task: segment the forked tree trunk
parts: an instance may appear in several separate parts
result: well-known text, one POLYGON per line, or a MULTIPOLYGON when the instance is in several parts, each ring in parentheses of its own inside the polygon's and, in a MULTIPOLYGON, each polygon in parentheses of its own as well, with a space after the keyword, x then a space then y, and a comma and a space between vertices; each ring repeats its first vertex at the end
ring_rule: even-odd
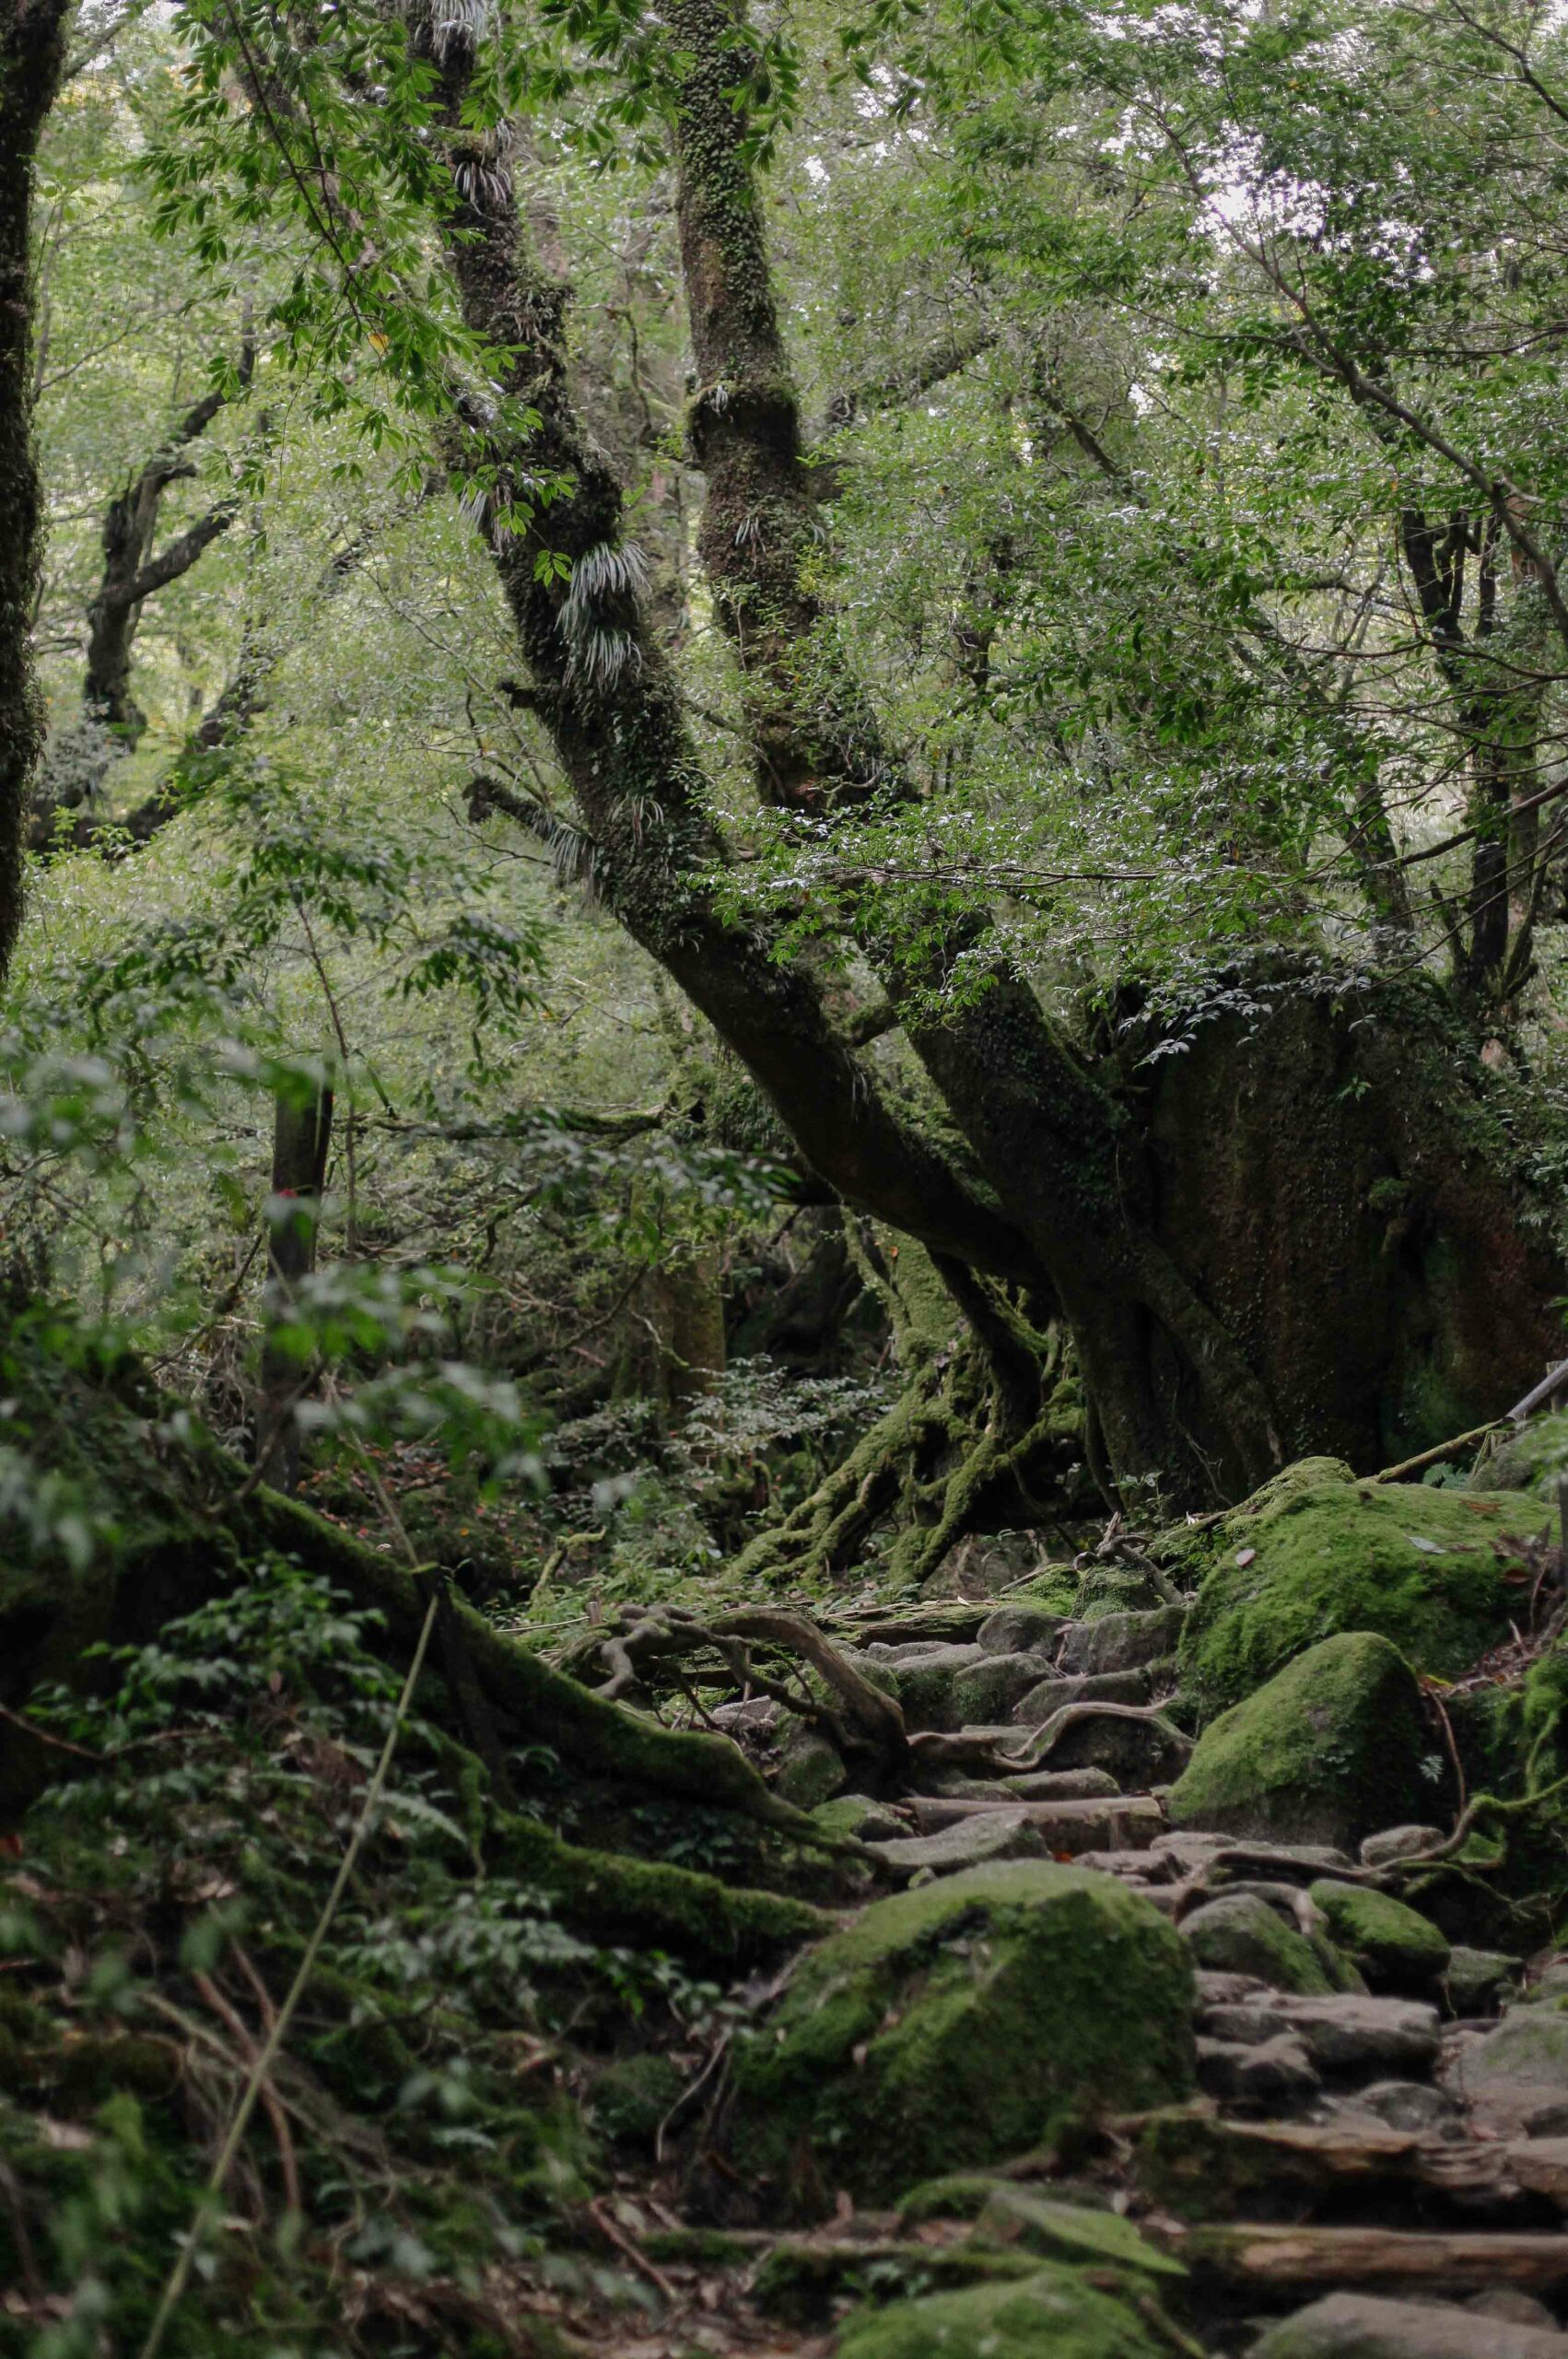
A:
MULTIPOLYGON (((495 431, 452 430, 454 463, 568 473, 576 488, 548 510, 547 544, 576 561, 566 593, 535 563, 545 534, 497 531, 489 543, 535 685, 532 699, 577 799, 611 908, 714 1025, 771 1100, 811 1167, 844 1197, 962 1269, 979 1270, 1066 1312, 1111 1475, 1139 1506, 1208 1506, 1249 1489, 1292 1451, 1338 1446, 1363 1466, 1382 1462, 1384 1433, 1433 1439, 1506 1407, 1516 1373, 1534 1374, 1555 1267, 1504 1168, 1504 1142, 1456 1047, 1422 1066, 1433 1089, 1433 1141, 1457 1128, 1470 1140, 1458 1191, 1421 1133, 1406 1049, 1431 1022, 1426 1003, 1387 1007, 1385 1070, 1313 1049, 1273 1142, 1280 1184, 1259 1203, 1268 1155, 1226 1173, 1226 1128, 1249 1135, 1222 1106, 1211 1132, 1151 1097, 1138 1079, 1098 1070, 1053 1024, 1024 980, 998 961, 985 990, 952 1006, 867 926, 860 948, 882 966, 913 1045, 962 1137, 964 1164, 891 1105, 832 1020, 808 966, 773 956, 765 921, 730 918, 710 882, 725 855, 674 678, 649 630, 621 543, 620 490, 576 421, 562 330, 568 294, 525 253, 515 203, 494 168, 461 176, 450 256, 468 323, 512 357, 508 387, 542 413, 540 431, 514 446, 495 431), (1340 1285, 1376 1320, 1371 1382, 1333 1364, 1340 1285), (1382 1212, 1399 1195, 1412 1247, 1398 1284, 1372 1282, 1401 1249, 1382 1212), (1305 1383, 1280 1339, 1306 1328, 1316 1342, 1305 1383), (1338 1109, 1369 1105, 1352 1162, 1338 1109), (1482 1286, 1496 1299, 1481 1346, 1469 1295, 1482 1286), (1345 1240, 1337 1258, 1315 1243, 1315 1221, 1345 1240), (1185 1137, 1174 1179, 1164 1142, 1173 1127, 1185 1137), (1494 1267, 1465 1271, 1487 1238, 1494 1267)), ((853 680, 798 661, 822 619, 800 576, 812 529, 796 399, 779 336, 721 0, 680 0, 671 14, 686 64, 676 122, 683 253, 700 382, 693 420, 710 504, 703 554, 736 644, 762 794, 839 825, 872 791, 897 795, 900 781, 853 680)), ((465 53, 454 35, 441 55, 455 163, 462 165, 465 53)), ((1221 1056, 1211 1086, 1245 1089, 1255 1066, 1238 1051, 1234 1076, 1221 1056)), ((1266 1077, 1290 1087, 1276 1041, 1262 1052, 1266 1077)))

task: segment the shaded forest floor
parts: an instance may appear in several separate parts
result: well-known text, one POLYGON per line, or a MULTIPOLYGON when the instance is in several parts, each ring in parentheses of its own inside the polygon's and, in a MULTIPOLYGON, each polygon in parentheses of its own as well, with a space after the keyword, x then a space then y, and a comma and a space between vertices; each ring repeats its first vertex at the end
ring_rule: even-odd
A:
MULTIPOLYGON (((1568 2050, 1554 1939, 1568 1876, 1562 1809, 1563 1565, 1546 1510, 1529 1493, 1363 1483, 1321 1460, 1293 1470, 1229 1519, 1139 1535, 1116 1523, 1072 1561, 1053 1533, 963 1543, 925 1593, 743 1608, 724 1581, 551 1622, 553 1667, 426 1577, 396 1494, 365 1536, 258 1494, 145 1542, 100 1611, 90 1572, 46 1643, 37 1615, 59 1567, 13 1577, 0 1608, 20 1649, 99 1638, 73 1692, 41 1680, 6 1719, 7 1785, 47 1782, 7 1835, 0 1895, 0 2349, 76 2352, 798 2353, 1070 2350, 1089 2359, 1285 2352, 1283 2321, 1310 2317, 1321 2298, 1443 2308, 1489 2299, 1496 2350, 1551 2359, 1568 2273, 1568 2050), (248 2090, 256 2108, 216 2201, 201 2192, 248 2090), (159 2311, 193 2229, 191 2281, 159 2311)), ((1380 2312, 1357 2326, 1408 2359, 1448 2349, 1380 2312)))

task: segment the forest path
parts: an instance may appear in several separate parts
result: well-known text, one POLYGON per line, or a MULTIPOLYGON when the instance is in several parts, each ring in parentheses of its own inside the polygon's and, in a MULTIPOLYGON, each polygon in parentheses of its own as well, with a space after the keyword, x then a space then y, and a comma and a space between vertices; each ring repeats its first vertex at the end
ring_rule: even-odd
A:
MULTIPOLYGON (((1005 1609, 972 1637, 911 1636, 889 1621, 853 1657, 862 1671, 895 1674, 911 1731, 914 1791, 895 1802, 864 1802, 860 1828, 897 1884, 926 1884, 990 1861, 1050 1857, 1126 1885, 1182 1929, 1194 1951, 1198 2100, 1153 2118, 1107 2122, 1072 2155, 1026 2154, 989 2174, 1000 2192, 1109 2208, 1188 2270, 1174 2348, 1245 2359, 1568 2359, 1568 2334, 1559 2330, 1568 2284, 1568 2083, 1524 2052, 1516 2071, 1486 2067, 1511 1989, 1508 1960, 1455 1949, 1445 1976, 1414 1961, 1382 1960, 1372 1989, 1324 1942, 1325 1919, 1311 1896, 1363 1865, 1332 1847, 1247 1841, 1171 1826, 1165 1797, 1190 1743, 1166 1717, 1181 1610, 1169 1605, 1063 1627, 1027 1608, 1005 1609), (992 1718, 955 1718, 963 1697, 986 1696, 992 1718), (1301 1970, 1313 1942, 1328 1972, 1301 1970), (1271 1925, 1285 1964, 1270 1968, 1271 1925)), ((804 2235, 679 2226, 669 2203, 627 2180, 618 2214, 644 2266, 662 2278, 670 2306, 645 2332, 613 2339, 614 2359, 676 2359, 697 2351, 815 2359, 837 2347, 831 2315, 843 2299, 926 2267, 928 2289, 966 2282, 977 2233, 973 2209, 868 2212, 840 2195, 835 2218, 804 2235)), ((1517 2016, 1528 2030, 1568 1982, 1568 1961, 1537 1961, 1517 2016)), ((1375 1861, 1415 1839, 1408 1828, 1369 1837, 1361 1851, 1375 1861)), ((1012 2230, 1019 2253, 1042 2250, 1026 2199, 1012 2230)), ((993 2201, 984 2234, 993 2246, 1010 2235, 993 2201)))

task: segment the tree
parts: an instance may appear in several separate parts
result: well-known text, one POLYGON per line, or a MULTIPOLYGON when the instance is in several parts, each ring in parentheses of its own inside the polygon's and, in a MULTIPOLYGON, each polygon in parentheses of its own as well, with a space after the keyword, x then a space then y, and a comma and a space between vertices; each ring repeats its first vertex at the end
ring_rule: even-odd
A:
POLYGON ((31 440, 32 386, 29 365, 32 311, 31 205, 34 165, 39 138, 64 68, 65 0, 9 0, 0 17, 0 968, 9 956, 21 918, 21 843, 32 779, 43 727, 29 645, 40 559, 41 495, 31 440))
MULTIPOLYGON (((915 383, 987 355, 1014 520, 988 520, 941 673, 950 706, 939 770, 905 752, 876 628, 847 628, 845 580, 823 555, 827 522, 783 335, 759 176, 790 111, 800 61, 719 0, 688 0, 638 32, 574 14, 556 63, 531 75, 517 24, 357 18, 358 50, 300 46, 271 18, 244 26, 243 102, 219 101, 230 37, 194 24, 205 84, 166 175, 172 212, 206 223, 220 174, 290 201, 322 264, 312 300, 289 315, 298 358, 369 338, 389 370, 386 396, 432 418, 506 596, 529 677, 513 694, 548 745, 607 902, 740 1058, 820 1180, 930 1250, 990 1362, 998 1420, 1025 1433, 1045 1413, 1006 1339, 1064 1319, 1092 1402, 1090 1446, 1115 1482, 1199 1502, 1247 1487, 1294 1449, 1332 1447, 1364 1463, 1498 1407, 1550 1346, 1554 1272, 1502 1118, 1443 997, 1400 970, 1418 966, 1389 788, 1413 741, 1341 694, 1297 618, 1314 614, 1297 548, 1242 544, 1205 489, 1176 514, 1162 494, 1216 394, 1203 370, 1155 475, 1129 391, 1094 418, 1061 364, 1064 299, 998 292, 997 224, 1055 250, 1103 309, 1094 333, 1129 371, 1161 367, 1135 316, 1175 286, 1193 348, 1270 357, 1257 384, 1312 434, 1332 352, 1250 317, 1249 268, 1284 302, 1274 248, 1191 261, 1204 182, 1181 139, 1152 132, 1115 168, 1109 122, 1146 65, 1074 18, 945 51, 939 11, 920 58, 966 57, 970 78, 930 69, 921 99, 944 154, 945 237, 988 255, 993 309, 915 383), (676 660, 654 629, 619 480, 580 418, 563 281, 530 250, 510 164, 518 104, 574 106, 596 139, 594 43, 616 109, 652 147, 667 131, 695 369, 690 447, 706 483, 699 546, 717 614, 731 645, 758 802, 755 873, 732 859, 676 660), (866 1054, 844 980, 872 971, 920 1075, 866 1054), (439 225, 462 319, 415 286, 415 252, 389 190, 439 225), (1039 88, 1096 99, 1088 132, 1042 165, 1039 88), (1046 795, 1030 807, 1009 738, 1024 713, 1054 751, 1046 795), (1060 944, 1093 941, 1097 893, 1111 931, 1079 956, 1099 1030, 1074 1013, 1060 944), (1349 1297, 1362 1320, 1355 1356, 1336 1351, 1329 1306, 1349 1297), (1041 862, 996 858, 991 840, 1021 825, 1041 862), (390 98, 367 138, 364 55, 390 98), (1505 1274, 1478 1288, 1467 1272, 1500 1238, 1505 1274), (1076 565, 1060 564, 1045 528, 1070 519, 1076 565), (1118 546, 1120 577, 1084 568, 1118 546), (1112 332, 1112 289, 1133 319, 1112 332)), ((1203 47, 1153 51, 1183 74, 1182 105, 1219 108, 1211 151, 1245 132, 1203 47)), ((1472 886, 1468 1006, 1494 1004, 1493 884, 1472 886)), ((1357 359, 1333 380, 1361 415, 1392 416, 1357 359)), ((1496 531, 1547 563, 1512 491, 1496 494, 1496 531)), ((1529 770, 1516 754, 1482 759, 1487 811, 1529 770)), ((1485 731, 1517 736, 1519 696, 1492 680, 1485 731)))

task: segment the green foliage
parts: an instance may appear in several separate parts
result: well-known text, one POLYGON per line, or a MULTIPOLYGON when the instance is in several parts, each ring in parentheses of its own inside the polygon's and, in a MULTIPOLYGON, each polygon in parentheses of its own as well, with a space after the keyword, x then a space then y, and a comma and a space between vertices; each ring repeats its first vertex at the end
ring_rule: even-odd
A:
MULTIPOLYGON (((104 1693, 34 1698, 37 1719, 80 1753, 27 1824, 26 1848, 0 1881, 0 1942, 8 1961, 0 2020, 6 2087, 0 2132, 12 2196, 0 2236, 8 2279, 26 2296, 0 2326, 0 2347, 22 2351, 29 2321, 49 2314, 59 2359, 93 2350, 102 2320, 138 2335, 198 2198, 206 2133, 228 2118, 249 2060, 234 2025, 280 2001, 363 1798, 401 1682, 374 1647, 378 1616, 354 1606, 320 1573, 275 1556, 143 1648, 118 1651, 104 1693)), ((514 2303, 548 2284, 626 2298, 625 2281, 570 2250, 569 2222, 595 2165, 557 2060, 637 2017, 649 2039, 711 2038, 734 2019, 732 2001, 656 1950, 598 1946, 571 1932, 537 1884, 492 1862, 478 1796, 452 1781, 454 1747, 417 1707, 405 1727, 380 1816, 322 1956, 279 2071, 304 2217, 287 2213, 285 2149, 262 2115, 238 2166, 226 2217, 178 2318, 173 2350, 272 2351, 291 2337, 331 2337, 339 2319, 335 2248, 354 2259, 372 2316, 462 2296, 471 2330, 490 2316, 479 2293, 486 2269, 505 2269, 514 2303)))

